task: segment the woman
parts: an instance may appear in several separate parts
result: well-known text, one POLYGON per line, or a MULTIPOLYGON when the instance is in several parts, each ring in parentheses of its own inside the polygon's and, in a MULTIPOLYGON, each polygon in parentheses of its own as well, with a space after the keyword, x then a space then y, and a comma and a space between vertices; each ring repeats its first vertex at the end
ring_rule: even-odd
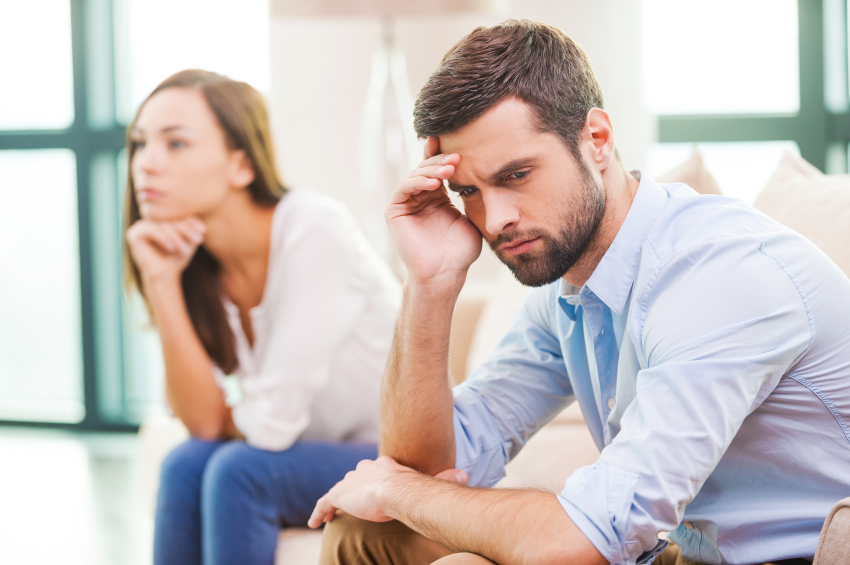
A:
POLYGON ((260 94, 248 85, 209 72, 190 70, 175 74, 157 87, 142 105, 128 132, 129 172, 126 221, 127 262, 132 281, 144 297, 162 342, 168 403, 193 437, 178 447, 164 461, 156 511, 154 560, 156 564, 272 563, 280 527, 305 525, 316 501, 361 460, 376 457, 379 383, 391 342, 400 289, 396 279, 366 241, 345 209, 333 200, 306 192, 287 192, 279 180, 273 160, 266 108, 260 94))

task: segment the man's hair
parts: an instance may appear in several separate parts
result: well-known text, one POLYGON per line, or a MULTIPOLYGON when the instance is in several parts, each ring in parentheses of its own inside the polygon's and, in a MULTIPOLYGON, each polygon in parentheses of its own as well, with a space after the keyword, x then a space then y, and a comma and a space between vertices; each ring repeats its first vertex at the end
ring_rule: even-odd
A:
POLYGON ((450 49, 418 95, 414 111, 414 128, 419 137, 444 135, 458 131, 507 98, 516 97, 529 105, 537 117, 539 130, 558 134, 577 159, 581 159, 578 149, 578 137, 584 126, 588 111, 593 107, 603 108, 603 96, 587 56, 583 50, 565 34, 552 26, 526 20, 509 20, 495 26, 477 28, 450 49))

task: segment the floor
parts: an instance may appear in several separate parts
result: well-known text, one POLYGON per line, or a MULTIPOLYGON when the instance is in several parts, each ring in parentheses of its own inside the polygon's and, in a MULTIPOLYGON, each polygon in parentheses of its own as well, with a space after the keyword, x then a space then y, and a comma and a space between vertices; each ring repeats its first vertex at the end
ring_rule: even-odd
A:
POLYGON ((0 563, 36 565, 149 565, 151 561, 151 546, 153 523, 150 501, 144 499, 143 492, 138 438, 133 434, 96 434, 0 427, 0 563))

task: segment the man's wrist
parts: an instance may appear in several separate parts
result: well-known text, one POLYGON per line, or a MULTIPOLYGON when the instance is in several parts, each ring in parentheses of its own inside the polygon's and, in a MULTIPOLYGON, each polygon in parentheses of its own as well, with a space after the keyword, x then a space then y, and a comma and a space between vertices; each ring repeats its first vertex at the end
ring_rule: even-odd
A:
POLYGON ((397 472, 384 481, 379 496, 379 501, 382 511, 389 517, 395 520, 407 523, 408 519, 408 514, 405 503, 406 499, 416 500, 417 496, 410 496, 404 497, 405 493, 412 494, 416 489, 427 488, 427 483, 433 478, 415 471, 397 472))
POLYGON ((423 279, 410 275, 405 280, 403 286, 404 294, 424 299, 446 300, 448 299, 453 300, 457 298, 464 285, 466 277, 466 272, 461 273, 449 273, 434 277, 423 279))

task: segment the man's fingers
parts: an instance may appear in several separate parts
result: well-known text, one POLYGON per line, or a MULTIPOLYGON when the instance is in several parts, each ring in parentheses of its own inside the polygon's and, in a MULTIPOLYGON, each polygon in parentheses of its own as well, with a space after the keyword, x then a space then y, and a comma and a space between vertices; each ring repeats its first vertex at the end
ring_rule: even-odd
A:
POLYGON ((455 171, 455 165, 435 164, 431 164, 433 165, 421 166, 410 173, 409 178, 417 177, 421 176, 441 179, 444 180, 451 178, 455 171))
POLYGON ((406 179, 400 183, 395 191, 394 191, 390 200, 390 204, 399 204, 407 202, 411 198, 419 195, 424 192, 432 192, 442 187, 442 182, 438 179, 426 177, 413 177, 415 178, 406 179))
POLYGON ((319 499, 312 513, 307 525, 309 527, 314 529, 319 527, 324 523, 332 519, 335 509, 331 503, 330 505, 330 492, 319 499))
POLYGON ((427 140, 424 150, 424 159, 428 159, 440 153, 439 137, 435 136, 430 136, 427 140))
POLYGON ((460 161, 460 156, 455 153, 450 154, 440 154, 422 161, 418 166, 417 170, 418 170, 424 167, 434 166, 449 165, 456 166, 460 161))
POLYGON ((324 523, 328 523, 334 519, 336 515, 337 509, 333 507, 331 507, 331 509, 323 516, 322 521, 324 523))

